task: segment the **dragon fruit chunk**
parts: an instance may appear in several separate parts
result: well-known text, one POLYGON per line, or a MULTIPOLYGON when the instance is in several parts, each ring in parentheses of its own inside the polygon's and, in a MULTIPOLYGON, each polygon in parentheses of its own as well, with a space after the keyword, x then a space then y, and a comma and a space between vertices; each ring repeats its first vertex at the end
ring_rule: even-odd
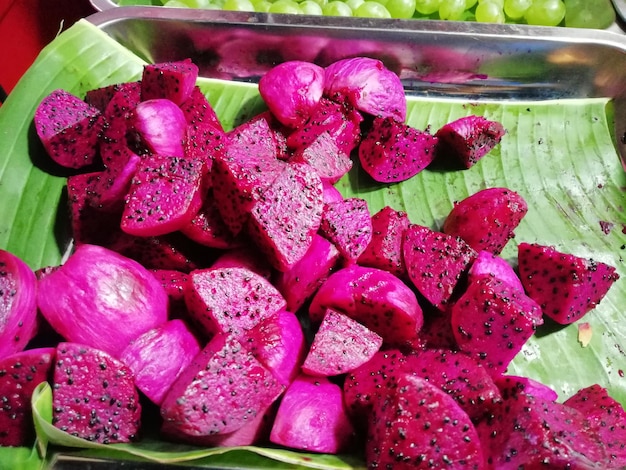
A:
POLYGON ((68 341, 93 347, 117 357, 130 341, 147 331, 166 322, 168 309, 167 294, 160 283, 152 273, 136 262, 108 249, 96 245, 82 244, 60 268, 39 280, 37 301, 40 311, 53 328, 68 341))
POLYGON ((372 221, 367 203, 364 199, 356 198, 348 198, 338 202, 325 204, 319 229, 319 233, 333 243, 348 263, 355 263, 358 258, 364 251, 371 240, 372 234, 372 221))
POLYGON ((271 280, 274 273, 262 254, 251 245, 243 245, 232 249, 221 252, 221 253, 210 266, 212 269, 235 268, 245 268, 254 272, 267 280, 271 280))
POLYGON ((403 245, 403 256, 409 278, 422 295, 435 307, 442 309, 448 304, 455 292, 455 288, 477 255, 472 248, 459 238, 435 231, 420 225, 413 224, 406 230, 403 245))
POLYGON ((288 270, 284 272, 278 272, 274 277, 274 284, 286 300, 286 307, 289 311, 296 312, 309 300, 328 277, 336 266, 340 258, 340 254, 335 245, 316 233, 308 250, 303 257, 288 270))
POLYGON ((402 252, 402 246, 404 235, 410 224, 407 214, 401 211, 397 211, 388 206, 386 206, 371 216, 372 232, 372 237, 370 242, 357 260, 358 264, 385 270, 400 278, 404 278, 407 274, 402 252))
POLYGON ((397 183, 411 178, 426 168, 435 159, 437 138, 433 136, 427 131, 421 131, 397 121, 392 117, 374 119, 371 128, 359 145, 359 158, 362 167, 376 182, 391 183, 397 183))
POLYGON ((486 275, 500 280, 523 292, 523 286, 518 276, 513 268, 507 261, 491 252, 481 250, 469 269, 468 274, 468 282, 471 282, 475 278, 486 275))
POLYGON ((172 101, 179 106, 187 100, 191 95, 195 87, 199 69, 190 59, 186 59, 179 61, 165 62, 153 64, 149 64, 144 67, 141 80, 141 101, 164 98, 172 101))
POLYGON ((203 162, 197 159, 190 159, 166 156, 153 155, 143 159, 132 180, 130 190, 126 198, 121 224, 122 230, 128 234, 145 237, 162 235, 174 232, 188 224, 201 208, 202 204, 202 193, 201 188, 203 169, 203 162))
POLYGON ((606 469, 606 456, 602 443, 583 414, 561 403, 540 400, 524 394, 518 394, 502 401, 494 413, 476 425, 485 456, 486 469, 508 470, 544 468, 606 469))
POLYGON ((521 281, 528 296, 534 299, 541 307, 544 314, 560 324, 569 324, 575 322, 597 306, 619 276, 614 267, 592 259, 587 259, 570 254, 560 252, 553 247, 532 243, 519 243, 518 248, 518 267, 521 281))
POLYGON ((55 358, 55 348, 40 348, 19 352, 0 359, 0 421, 0 446, 30 446, 34 437, 34 429, 32 423, 32 417, 31 398, 35 388, 41 383, 50 380, 55 358))
POLYGON ((368 328, 340 312, 328 309, 315 335, 307 355, 302 366, 302 371, 311 376, 335 376, 349 372, 370 360, 373 356, 382 346, 382 338, 368 328))
POLYGON ((322 181, 323 187, 323 202, 326 203, 337 202, 343 200, 343 196, 337 188, 333 185, 327 182, 322 181))
POLYGON ((418 303, 415 293, 399 279, 387 271, 354 265, 335 271, 321 286, 312 299, 309 308, 309 317, 313 323, 320 323, 327 309, 332 309, 345 314, 380 335, 387 346, 412 349, 419 346, 419 332, 423 323, 422 311, 418 303))
POLYGON ((132 180, 139 168, 141 163, 141 157, 133 152, 127 146, 121 146, 113 152, 116 158, 109 157, 108 162, 105 169, 97 175, 92 187, 93 196, 91 199, 91 205, 97 208, 111 212, 113 212, 123 208, 126 196, 131 186, 132 180))
POLYGON ((206 436, 216 434, 227 434, 242 428, 245 424, 264 412, 281 394, 285 388, 273 376, 271 372, 252 356, 233 335, 216 334, 192 362, 177 378, 166 395, 161 406, 161 414, 165 426, 191 436, 206 436))
POLYGON ((279 271, 287 271, 306 254, 321 223, 323 208, 322 193, 323 189, 321 179, 309 165, 300 163, 292 163, 285 166, 284 170, 260 196, 252 208, 247 225, 247 232, 250 237, 266 256, 270 264, 279 271))
POLYGON ((37 325, 37 294, 38 282, 34 272, 22 259, 5 250, 0 250, 0 359, 23 350, 36 333, 37 325))
POLYGON ((592 427, 598 434, 600 440, 604 445, 607 456, 607 468, 623 469, 626 465, 626 413, 623 406, 609 395, 606 389, 595 383, 580 390, 566 400, 564 404, 582 413, 589 421, 592 427))
POLYGON ((65 342, 60 342, 56 350, 56 361, 53 374, 53 411, 52 424, 59 429, 74 436, 91 441, 106 444, 129 442, 137 439, 141 421, 141 406, 138 393, 134 383, 134 376, 127 366, 103 351, 80 344, 65 342))
POLYGON ((271 112, 282 124, 294 128, 300 127, 308 118, 312 111, 317 105, 322 96, 324 88, 324 69, 310 62, 296 61, 288 61, 277 65, 264 74, 259 81, 259 92, 271 112))
POLYGON ((187 273, 172 269, 150 269, 155 278, 160 282, 168 296, 168 319, 187 318, 187 309, 185 304, 184 295, 187 285, 189 277, 187 273))
POLYGON ((424 347, 428 349, 444 349, 457 350, 459 349, 454 336, 450 319, 448 312, 442 312, 434 307, 429 305, 423 305, 424 323, 422 328, 420 334, 424 347))
POLYGON ((489 276, 483 276, 472 282, 451 309, 451 318, 452 330, 459 348, 473 355, 488 371, 494 378, 504 372, 511 361, 543 321, 539 305, 529 297, 505 283, 489 276))
POLYGON ((194 86, 189 98, 179 105, 184 114, 189 125, 194 126, 202 126, 206 125, 223 132, 223 128, 221 123, 211 104, 198 86, 194 86))
POLYGON ((327 145, 335 148, 342 155, 334 165, 338 167, 345 167, 349 164, 345 160, 358 145, 361 139, 361 124, 364 117, 350 105, 333 101, 323 97, 312 111, 310 118, 304 125, 290 133, 286 138, 286 146, 296 154, 302 153, 307 147, 327 145), (321 135, 326 136, 320 140, 321 135))
POLYGON ((183 112, 178 105, 167 99, 149 99, 138 103, 134 110, 133 117, 133 126, 139 134, 142 140, 151 153, 176 157, 185 157, 184 145, 187 131, 187 121, 183 112))
POLYGON ((501 123, 489 120, 481 116, 469 115, 448 123, 438 130, 435 135, 438 139, 437 158, 450 157, 459 161, 465 168, 469 169, 494 148, 501 140, 506 132, 501 123))
POLYGON ((94 163, 97 154, 98 142, 104 123, 101 112, 67 91, 59 89, 52 92, 44 98, 35 111, 34 121, 37 134, 50 157, 61 166, 74 169, 78 169, 94 163))
POLYGON ((338 182, 351 169, 353 164, 349 154, 342 152, 335 138, 331 136, 329 132, 324 132, 318 136, 308 146, 297 149, 289 160, 291 162, 299 162, 306 163, 313 167, 323 181, 332 184, 338 182))
POLYGON ((325 73, 324 96, 339 101, 346 101, 359 110, 370 114, 376 117, 391 117, 400 122, 405 122, 407 105, 402 83, 397 75, 385 67, 381 61, 365 57, 359 57, 339 60, 325 67, 325 73))
POLYGON ((180 374, 191 362, 201 349, 197 339, 183 321, 175 318, 160 326, 141 335, 132 341, 120 354, 120 360, 129 367, 135 377, 135 384, 153 403, 160 405, 171 385, 180 374))
POLYGON ((503 398, 506 399, 522 394, 531 396, 537 400, 540 400, 553 402, 557 400, 558 396, 557 392, 548 386, 528 377, 508 375, 503 375, 494 379, 496 385, 500 391, 503 398))
POLYGON ((284 386, 288 386, 300 372, 300 368, 305 358, 306 346, 304 334, 300 323, 296 315, 286 310, 282 310, 264 319, 252 328, 244 333, 241 342, 252 354, 255 358, 271 371, 276 379, 284 386))
POLYGON ((483 367, 477 359, 466 352, 441 349, 427 349, 408 356, 402 370, 412 373, 428 381, 442 390, 456 401, 472 420, 478 420, 492 409, 495 404, 501 402, 501 393, 488 371, 483 367))
POLYGON ((514 231, 528 210, 527 204, 520 194, 507 188, 494 187, 481 190, 456 203, 444 221, 442 231, 447 234, 460 237, 476 251, 488 251, 494 254, 499 254, 510 239, 514 237, 514 231))
POLYGON ((483 469, 483 454, 476 430, 469 417, 450 396, 424 379, 405 373, 396 378, 397 385, 390 394, 375 401, 368 428, 368 438, 366 442, 366 461, 369 468, 418 469, 422 468, 483 469))
POLYGON ((181 227, 180 230, 183 234, 195 242, 208 247, 222 249, 228 249, 233 248, 241 244, 241 237, 237 237, 233 236, 222 218, 212 190, 209 190, 203 199, 202 207, 193 217, 189 223, 181 227))
POLYGON ((354 434, 354 429, 346 413, 343 401, 341 388, 324 377, 311 377, 304 375, 299 375, 287 389, 280 403, 269 438, 272 443, 309 452, 315 452, 336 454, 346 450, 351 446, 354 434))
POLYGON ((270 317, 285 307, 285 301, 281 295, 269 281, 258 274, 246 268, 206 268, 192 271, 190 274, 188 287, 185 293, 185 299, 190 314, 201 327, 204 333, 210 335, 225 333, 241 336, 244 331, 250 329, 266 318, 270 317))
POLYGON ((235 236, 239 234, 245 225, 251 211, 260 196, 285 169, 285 163, 277 158, 277 148, 270 125, 267 119, 258 116, 232 130, 226 135, 226 145, 224 151, 215 154, 211 170, 211 182, 216 203, 222 217, 231 232, 235 236))
POLYGON ((406 361, 405 355, 399 349, 387 349, 376 352, 371 359, 347 374, 343 384, 344 401, 347 410, 357 430, 366 429, 368 417, 376 400, 387 395, 394 386, 394 381, 398 374, 403 368, 406 361))

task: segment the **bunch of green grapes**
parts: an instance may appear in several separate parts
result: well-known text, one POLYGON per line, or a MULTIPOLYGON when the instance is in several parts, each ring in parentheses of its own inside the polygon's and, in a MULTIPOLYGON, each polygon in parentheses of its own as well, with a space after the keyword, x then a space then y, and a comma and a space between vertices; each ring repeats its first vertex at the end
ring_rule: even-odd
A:
POLYGON ((533 25, 557 26, 565 19, 566 7, 563 0, 166 0, 164 6, 263 12, 334 16, 346 16, 380 18, 425 18, 458 21, 473 21, 495 23, 525 23, 533 25))

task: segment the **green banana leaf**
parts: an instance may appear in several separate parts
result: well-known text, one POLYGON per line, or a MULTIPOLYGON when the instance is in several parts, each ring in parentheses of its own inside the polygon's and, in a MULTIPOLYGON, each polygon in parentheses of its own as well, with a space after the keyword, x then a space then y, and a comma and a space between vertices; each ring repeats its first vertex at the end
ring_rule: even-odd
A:
MULTIPOLYGON (((407 123, 418 128, 435 129, 455 118, 474 113, 502 122, 508 131, 501 144, 469 171, 431 167, 408 181, 393 185, 376 184, 356 166, 337 186, 344 195, 364 197, 373 213, 386 205, 408 212, 411 221, 438 229, 455 202, 484 187, 507 186, 525 197, 530 210, 502 255, 515 265, 516 243, 523 241, 551 244, 561 250, 603 261, 615 266, 621 277, 598 307, 582 320, 591 324, 593 335, 587 348, 578 343, 578 325, 560 326, 547 322, 528 343, 510 367, 509 373, 530 376, 554 388, 563 400, 582 387, 597 383, 607 387, 612 396, 626 405, 626 325, 626 268, 622 257, 626 254, 625 174, 613 143, 611 102, 607 99, 512 103, 470 103, 458 100, 409 98, 407 123)), ((80 96, 93 87, 139 79, 144 62, 85 20, 76 23, 46 47, 0 109, 0 248, 13 252, 35 269, 60 263, 71 244, 63 190, 66 174, 51 164, 36 136, 32 122, 35 109, 45 94, 60 87, 80 96)), ((43 383, 32 400, 38 440, 33 448, 0 449, 0 468, 42 468, 53 450, 63 449, 85 455, 116 459, 143 459, 172 463, 190 461, 200 465, 245 468, 361 468, 360 456, 332 456, 256 447, 229 449, 202 449, 163 442, 150 437, 135 445, 98 446, 70 436, 51 426, 51 388, 43 383)), ((204 79, 198 81, 226 127, 230 128, 264 108, 255 85, 204 79)))

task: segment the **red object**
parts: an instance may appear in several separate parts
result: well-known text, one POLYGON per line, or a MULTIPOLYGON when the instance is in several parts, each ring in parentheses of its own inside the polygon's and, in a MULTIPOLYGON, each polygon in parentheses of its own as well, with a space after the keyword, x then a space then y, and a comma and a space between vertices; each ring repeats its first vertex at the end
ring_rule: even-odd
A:
POLYGON ((9 93, 22 75, 31 65, 43 47, 55 38, 58 33, 68 28, 78 20, 95 12, 88 0, 0 0, 0 65, 0 85, 5 93, 9 93))

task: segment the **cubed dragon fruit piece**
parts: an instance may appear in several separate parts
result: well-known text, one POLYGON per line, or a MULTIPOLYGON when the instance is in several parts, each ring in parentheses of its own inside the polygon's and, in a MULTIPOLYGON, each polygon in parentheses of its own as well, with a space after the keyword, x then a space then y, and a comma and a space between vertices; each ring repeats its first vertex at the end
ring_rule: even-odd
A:
POLYGON ((481 116, 471 115, 460 118, 445 125, 437 131, 435 135, 438 139, 438 145, 437 154, 446 157, 459 161, 465 168, 469 169, 494 148, 502 139, 506 131, 501 123, 489 120, 481 116))
POLYGON ((78 169, 94 163, 97 154, 98 142, 104 123, 101 112, 76 96, 64 90, 59 89, 52 92, 43 99, 36 109, 34 119, 36 132, 47 152, 54 161, 60 165, 69 168, 78 169))
POLYGON ((543 313, 558 323, 563 324, 569 324, 578 320, 594 308, 604 297, 615 281, 620 278, 614 267, 592 259, 587 259, 571 254, 561 252, 553 247, 532 243, 519 243, 518 248, 518 262, 521 281, 527 294, 541 306, 543 313))
POLYGON ((522 394, 531 396, 537 400, 549 401, 553 402, 557 400, 558 396, 557 392, 548 386, 537 381, 529 377, 516 376, 510 375, 503 375, 494 379, 494 382, 499 389, 503 398, 506 399, 522 394))
POLYGON ((437 138, 433 136, 427 131, 422 131, 397 121, 392 117, 374 119, 372 126, 359 145, 359 158, 362 168, 376 181, 386 183, 397 183, 411 178, 426 168, 435 159, 437 138))
POLYGON ((40 348, 19 352, 0 359, 0 446, 30 446, 34 438, 34 431, 32 413, 31 400, 34 390, 40 383, 51 380, 52 371, 55 357, 55 348, 40 348))
POLYGON ((37 325, 37 294, 38 282, 34 272, 22 259, 5 250, 0 250, 0 359, 23 350, 36 333, 37 325))
POLYGON ((120 146, 117 150, 111 153, 107 160, 107 164, 104 170, 98 173, 92 185, 92 196, 90 202, 93 207, 111 212, 116 212, 123 209, 125 198, 131 186, 132 180, 139 168, 141 163, 141 157, 133 152, 126 146, 120 146))
POLYGON ((235 268, 243 268, 248 269, 270 281, 274 274, 273 270, 263 255, 253 245, 247 244, 228 250, 222 251, 210 266, 212 269, 235 268))
POLYGON ((354 430, 346 412, 343 401, 341 388, 324 377, 311 377, 304 375, 299 375, 287 389, 281 400, 269 438, 272 443, 309 452, 330 453, 335 454, 347 450, 353 442, 354 430))
POLYGON ((306 163, 313 167, 323 181, 332 184, 338 182, 351 169, 353 164, 349 154, 342 151, 339 146, 336 139, 328 132, 323 132, 313 141, 305 147, 301 147, 294 151, 293 155, 289 161, 306 163))
POLYGON ((523 286, 513 267, 504 259, 488 251, 479 251, 468 272, 468 282, 472 282, 472 280, 478 277, 487 275, 504 282, 517 289, 523 291, 523 286))
POLYGON ((514 231, 528 211, 527 202, 518 193, 507 188, 496 187, 481 190, 456 203, 444 221, 442 231, 447 234, 460 237, 476 251, 488 251, 495 254, 499 254, 510 239, 514 238, 514 231))
POLYGON ((313 238, 309 249, 302 258, 286 271, 277 273, 274 277, 274 285, 282 294, 286 301, 286 306, 289 311, 296 312, 309 300, 328 277, 336 266, 340 258, 340 254, 335 245, 316 233, 313 238))
POLYGON ((181 227, 180 230, 183 234, 195 242, 208 247, 220 249, 229 249, 234 248, 241 244, 241 237, 237 237, 233 236, 222 217, 212 190, 209 190, 203 199, 202 207, 193 217, 189 223, 181 227))
POLYGON ((322 181, 323 187, 323 201, 326 205, 326 203, 336 202, 340 201, 344 199, 342 194, 336 187, 331 184, 327 182, 322 181))
POLYGON ((210 335, 225 333, 241 336, 244 331, 250 329, 263 320, 270 317, 285 307, 285 300, 272 284, 265 278, 246 268, 205 268, 190 272, 188 288, 185 293, 186 303, 190 314, 202 328, 204 333, 210 335))
POLYGON ((580 390, 566 400, 563 404, 579 411, 584 415, 598 434, 600 440, 604 445, 607 456, 607 468, 623 469, 626 465, 626 413, 623 406, 608 394, 608 390, 595 383, 580 390))
POLYGON ((317 174, 309 165, 301 163, 286 164, 284 169, 266 190, 260 195, 252 208, 247 225, 247 232, 250 237, 266 256, 270 264, 279 271, 287 271, 306 254, 321 223, 323 206, 322 193, 323 189, 321 180, 317 174))
POLYGON ((324 88, 324 69, 310 62, 296 61, 288 61, 277 65, 264 74, 259 81, 259 92, 271 112, 282 124, 294 128, 300 127, 309 117, 312 111, 317 105, 322 96, 324 88))
POLYGON ((288 386, 300 372, 300 368, 304 360, 306 351, 306 344, 304 334, 300 322, 295 314, 284 309, 265 319, 244 333, 241 342, 264 366, 268 368, 282 385, 288 386))
POLYGON ((144 67, 141 80, 141 100, 146 101, 152 99, 166 98, 179 105, 186 101, 191 95, 195 86, 199 71, 198 67, 189 59, 145 65, 144 67))
POLYGON ((215 434, 227 434, 235 431, 265 412, 268 408, 283 392, 284 388, 262 364, 232 335, 216 334, 186 369, 181 373, 166 395, 161 406, 161 415, 167 428, 192 436, 207 436, 215 434))
POLYGON ((328 309, 314 337, 308 353, 302 366, 302 371, 306 374, 313 376, 334 376, 344 374, 353 370, 370 360, 377 351, 381 348, 383 340, 380 336, 360 323, 341 313, 328 309))
POLYGON ((319 233, 335 245, 347 263, 354 263, 365 250, 372 237, 372 221, 367 202, 360 198, 348 198, 338 202, 325 204, 319 229, 319 233))
POLYGON ((233 235, 238 235, 243 228, 257 199, 285 169, 285 163, 277 158, 277 147, 269 123, 264 116, 258 116, 228 132, 225 150, 215 155, 211 172, 211 181, 217 206, 224 221, 233 235))
POLYGON ((168 319, 187 318, 187 310, 184 298, 184 293, 187 287, 189 278, 188 274, 177 270, 169 269, 149 269, 164 288, 168 296, 168 319))
POLYGON ((511 361, 543 321, 539 305, 520 291, 503 282, 488 276, 483 276, 472 282, 451 309, 451 322, 456 341, 460 349, 469 353, 478 359, 494 378, 504 372, 511 361))
POLYGON ((177 377, 192 361, 201 349, 200 345, 197 339, 185 323, 179 319, 174 319, 141 335, 132 341, 120 354, 120 360, 129 367, 135 377, 135 384, 153 403, 160 405, 165 395, 177 377))
POLYGON ((476 425, 485 456, 486 470, 508 470, 549 468, 606 469, 607 459, 602 443, 584 415, 576 410, 560 403, 540 400, 524 394, 519 394, 505 399, 493 414, 476 425))
POLYGON ((156 155, 143 158, 132 180, 130 190, 126 198, 121 224, 122 230, 128 234, 145 237, 162 235, 174 232, 187 225, 201 208, 202 204, 202 193, 201 188, 203 169, 203 164, 202 160, 156 155))
POLYGON ((360 126, 363 119, 362 115, 350 105, 333 101, 323 97, 312 111, 310 118, 304 125, 290 133, 286 139, 286 146, 297 154, 301 153, 304 149, 313 145, 319 145, 325 142, 318 140, 321 135, 326 134, 335 143, 337 150, 342 156, 334 166, 338 167, 345 167, 349 164, 345 160, 345 156, 349 156, 353 149, 357 147, 361 139, 361 131, 360 126))
POLYGON ((189 125, 201 127, 207 125, 219 131, 223 131, 222 125, 217 115, 209 101, 198 86, 194 86, 189 98, 179 105, 184 114, 189 125))
POLYGON ((309 315, 313 323, 320 323, 327 309, 337 310, 358 321, 382 337, 386 345, 411 349, 419 346, 419 332, 423 323, 422 312, 414 292, 398 278, 386 271, 356 265, 352 265, 335 272, 327 279, 314 296, 309 307, 309 315))
POLYGON ((145 332, 162 324, 167 320, 168 309, 167 295, 163 287, 153 274, 138 263, 103 247, 83 243, 61 267, 39 280, 37 301, 40 310, 52 327, 68 341, 83 344, 105 351, 115 357, 134 339, 145 332))
POLYGON ((81 344, 62 342, 56 347, 56 361, 53 374, 53 393, 52 424, 59 429, 71 435, 90 441, 106 444, 129 442, 137 440, 141 422, 141 406, 132 371, 124 364, 103 351, 81 344))
POLYGON ((405 233, 409 226, 410 222, 406 213, 402 211, 397 211, 388 206, 385 206, 371 217, 372 231, 372 236, 371 240, 357 261, 360 265, 372 267, 385 270, 400 278, 405 278, 407 273, 402 251, 402 245, 405 233))
POLYGON ((420 225, 413 224, 406 230, 403 245, 403 256, 409 278, 422 295, 434 306, 443 310, 455 294, 455 289, 476 256, 476 252, 460 238, 437 232, 420 225))
POLYGON ((425 348, 434 349, 446 349, 459 350, 453 331, 449 313, 441 311, 430 305, 423 305, 424 323, 419 335, 422 340, 425 348))
POLYGON ((137 131, 145 145, 151 153, 173 157, 185 157, 184 143, 187 137, 187 121, 183 112, 177 104, 170 100, 162 98, 158 99, 155 98, 138 103, 133 112, 133 126, 137 131))
POLYGON ((418 469, 422 468, 483 469, 483 454, 476 430, 469 417, 450 396, 424 379, 407 373, 401 375, 396 379, 397 385, 389 395, 375 400, 368 427, 368 438, 366 444, 366 461, 369 468, 418 469))
POLYGON ((324 95, 332 99, 346 101, 359 110, 370 114, 376 117, 391 117, 400 122, 405 122, 407 105, 402 83, 397 75, 385 67, 380 60, 363 57, 357 57, 339 60, 327 66, 325 70, 325 76, 324 95))

